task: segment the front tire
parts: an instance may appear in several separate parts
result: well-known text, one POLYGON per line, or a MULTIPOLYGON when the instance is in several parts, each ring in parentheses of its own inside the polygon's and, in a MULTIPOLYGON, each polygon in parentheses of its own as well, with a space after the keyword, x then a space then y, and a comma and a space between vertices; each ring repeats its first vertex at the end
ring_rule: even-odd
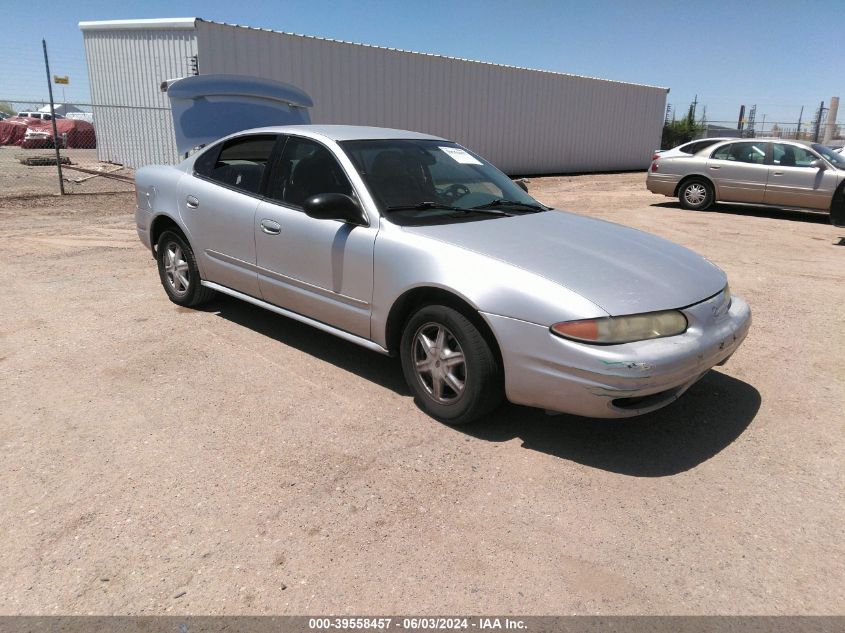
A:
POLYGON ((193 251, 187 241, 181 234, 171 230, 166 230, 161 235, 157 243, 156 256, 161 283, 171 301, 181 306, 188 307, 195 307, 207 302, 215 295, 213 290, 203 287, 193 251))
POLYGON ((679 190, 678 195, 682 208, 690 210, 705 210, 713 204, 715 195, 712 185, 706 180, 699 178, 693 178, 683 183, 679 190))
POLYGON ((452 425, 464 424, 477 419, 495 408, 502 401, 501 371, 490 345, 472 322, 459 312, 446 306, 432 305, 420 308, 406 323, 400 345, 401 360, 404 376, 420 407, 432 417, 452 425))

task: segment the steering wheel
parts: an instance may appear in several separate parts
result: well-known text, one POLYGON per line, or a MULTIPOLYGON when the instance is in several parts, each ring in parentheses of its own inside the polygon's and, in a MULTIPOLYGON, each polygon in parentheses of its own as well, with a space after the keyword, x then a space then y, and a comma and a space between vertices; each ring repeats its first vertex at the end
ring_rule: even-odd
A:
POLYGON ((470 189, 464 184, 457 183, 451 185, 441 192, 441 196, 448 202, 451 203, 461 198, 470 193, 470 189))

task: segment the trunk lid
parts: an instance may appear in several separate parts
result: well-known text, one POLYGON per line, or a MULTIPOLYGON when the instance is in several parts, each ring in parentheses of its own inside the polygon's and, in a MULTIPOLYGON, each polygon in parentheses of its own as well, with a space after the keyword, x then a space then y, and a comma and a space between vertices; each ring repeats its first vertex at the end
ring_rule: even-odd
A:
POLYGON ((310 124, 309 108, 313 106, 313 101, 304 91, 290 84, 259 78, 224 74, 190 76, 164 82, 161 87, 170 99, 177 149, 183 157, 196 147, 208 144, 227 135, 253 128, 279 125, 310 124))

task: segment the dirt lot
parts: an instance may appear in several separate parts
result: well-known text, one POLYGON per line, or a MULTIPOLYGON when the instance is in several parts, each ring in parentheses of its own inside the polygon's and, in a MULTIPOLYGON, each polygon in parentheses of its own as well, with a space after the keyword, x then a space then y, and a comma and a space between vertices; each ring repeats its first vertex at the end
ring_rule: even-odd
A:
MULTIPOLYGON (((0 146, 0 197, 42 195, 59 193, 57 170, 55 164, 48 166, 27 166, 19 161, 23 158, 42 157, 55 158, 55 149, 25 149, 15 146, 0 146)), ((102 193, 106 192, 123 193, 132 191, 132 185, 114 179, 103 177, 94 177, 86 172, 81 172, 74 168, 99 170, 116 175, 131 175, 131 170, 111 164, 102 163, 97 160, 97 149, 62 149, 60 153, 62 157, 70 160, 70 164, 64 167, 63 175, 65 191, 69 193, 102 193)))
POLYGON ((845 598, 843 431, 845 386, 845 233, 815 215, 726 208, 693 214, 645 191, 642 173, 533 179, 532 191, 544 202, 658 233, 701 252, 728 272, 733 290, 748 299, 756 319, 748 340, 727 366, 712 372, 677 403, 653 415, 619 422, 548 416, 511 405, 472 428, 458 430, 436 423, 417 410, 402 382, 398 363, 235 300, 221 299, 204 311, 181 310, 165 299, 153 262, 134 235, 130 195, 0 200, 0 281, 4 293, 0 309, 0 570, 0 614, 19 613, 425 613, 778 614, 841 613, 845 598))

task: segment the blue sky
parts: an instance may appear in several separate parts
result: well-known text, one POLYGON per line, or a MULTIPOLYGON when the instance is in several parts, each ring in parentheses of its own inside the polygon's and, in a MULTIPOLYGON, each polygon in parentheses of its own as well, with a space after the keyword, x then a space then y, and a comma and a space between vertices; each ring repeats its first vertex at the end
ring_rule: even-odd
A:
MULTIPOLYGON (((241 1, 146 0, 128 3, 95 0, 39 1, 36 9, 21 9, 19 0, 0 0, 4 36, 0 44, 0 98, 43 99, 47 93, 40 38, 47 38, 53 74, 70 75, 72 84, 65 90, 68 100, 88 100, 88 91, 82 39, 77 23, 82 20, 199 16, 208 19, 392 47, 669 87, 668 101, 683 113, 696 94, 711 120, 736 120, 740 104, 757 104, 757 120, 795 122, 803 105, 805 122, 810 121, 820 101, 845 94, 843 65, 845 0, 761 0, 700 2, 651 0, 582 1, 518 0, 393 2, 368 0, 326 2, 319 0, 277 2, 257 0, 241 1)), ((61 100, 62 88, 57 87, 57 100, 61 100)))

